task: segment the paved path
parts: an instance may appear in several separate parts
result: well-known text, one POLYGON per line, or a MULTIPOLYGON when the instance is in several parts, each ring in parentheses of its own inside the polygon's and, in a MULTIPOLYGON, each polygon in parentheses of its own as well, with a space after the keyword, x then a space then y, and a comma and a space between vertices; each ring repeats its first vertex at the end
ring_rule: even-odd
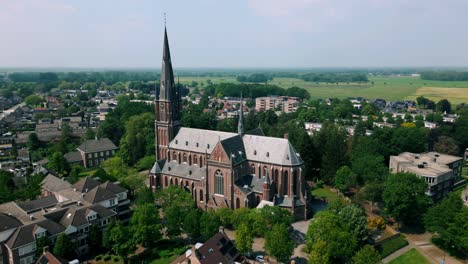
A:
POLYGON ((431 243, 431 239, 432 235, 429 233, 425 233, 423 234, 404 234, 409 243, 410 244, 395 252, 383 259, 383 263, 388 263, 399 256, 414 248, 426 258, 430 263, 435 264, 440 264, 445 255, 445 264, 468 264, 468 261, 460 260, 450 256, 442 250, 436 246, 431 243))
POLYGON ((388 256, 382 260, 383 263, 387 263, 391 262, 391 261, 407 252, 413 248, 414 248, 414 246, 410 244, 396 251, 388 256))

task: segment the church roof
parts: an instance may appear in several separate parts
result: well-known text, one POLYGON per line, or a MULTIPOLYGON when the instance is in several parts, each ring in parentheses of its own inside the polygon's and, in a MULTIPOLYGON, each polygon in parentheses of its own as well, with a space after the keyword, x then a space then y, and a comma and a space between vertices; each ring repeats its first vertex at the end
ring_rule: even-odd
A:
POLYGON ((165 100, 169 101, 174 100, 178 100, 179 95, 178 88, 175 87, 174 77, 173 72, 171 59, 169 45, 166 28, 165 27, 164 38, 163 55, 162 62, 162 66, 160 82, 159 100, 165 100))
POLYGON ((186 178, 199 180, 203 177, 206 176, 206 168, 201 168, 197 165, 190 165, 184 162, 179 164, 177 161, 169 161, 164 164, 164 166, 162 169, 162 173, 163 173, 167 175, 172 175, 186 178))
POLYGON ((248 160, 274 164, 287 165, 291 166, 298 165, 302 164, 303 162, 293 146, 290 143, 288 139, 271 137, 251 135, 244 135, 243 140, 246 153, 248 160))
POLYGON ((181 127, 177 135, 171 142, 169 146, 170 149, 176 149, 189 151, 202 153, 206 153, 211 154, 218 141, 222 141, 228 138, 234 137, 238 134, 232 133, 219 131, 191 128, 181 127))
POLYGON ((170 143, 169 148, 194 152, 211 154, 215 147, 220 141, 227 153, 235 163, 246 159, 248 160, 281 165, 293 166, 303 164, 302 160, 288 139, 246 134, 242 137, 235 133, 182 127, 175 138, 170 143))

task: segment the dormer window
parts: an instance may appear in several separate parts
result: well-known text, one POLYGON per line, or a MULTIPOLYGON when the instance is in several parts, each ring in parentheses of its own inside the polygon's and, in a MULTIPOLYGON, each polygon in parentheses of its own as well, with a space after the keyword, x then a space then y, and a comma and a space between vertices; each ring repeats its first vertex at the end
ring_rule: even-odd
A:
POLYGON ((46 236, 46 232, 44 231, 42 232, 40 232, 36 234, 36 239, 38 239, 42 237, 45 237, 46 236))
POLYGON ((88 221, 91 221, 96 219, 97 217, 97 215, 93 214, 94 215, 90 215, 87 217, 88 221))
POLYGON ((176 144, 178 144, 178 140, 176 138, 175 143, 176 144))
POLYGON ((209 149, 210 148, 210 144, 207 144, 207 148, 209 149))
POLYGON ((199 147, 199 143, 197 141, 196 146, 197 147, 199 147))
POLYGON ((268 158, 270 154, 269 153, 268 151, 266 154, 266 155, 268 158))
POLYGON ((257 151, 255 149, 254 151, 254 155, 257 155, 257 151))
POLYGON ((185 145, 188 146, 188 141, 187 142, 186 140, 185 145))

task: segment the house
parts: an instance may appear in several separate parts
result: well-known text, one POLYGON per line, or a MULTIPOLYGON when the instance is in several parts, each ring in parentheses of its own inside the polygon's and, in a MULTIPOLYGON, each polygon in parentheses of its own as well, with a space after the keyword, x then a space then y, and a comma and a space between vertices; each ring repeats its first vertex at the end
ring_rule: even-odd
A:
POLYGON ((434 122, 426 121, 424 121, 424 127, 431 129, 434 129, 438 127, 438 124, 434 122))
POLYGON ((315 134, 315 133, 320 131, 322 129, 323 125, 322 123, 306 122, 305 121, 304 126, 306 130, 309 135, 315 134))
POLYGON ((452 190, 455 183, 461 179, 462 158, 450 155, 442 154, 435 152, 431 152, 419 154, 405 152, 397 156, 390 156, 390 161, 389 165, 391 173, 406 172, 415 174, 419 177, 424 179, 428 184, 428 189, 426 193, 429 196, 435 201, 439 201, 448 194, 452 190))
MULTIPOLYGON (((0 245, 2 249, 0 259, 4 259, 3 263, 14 263, 27 264, 34 263, 36 259, 36 240, 46 235, 53 244, 61 233, 67 234, 76 246, 75 250, 78 255, 85 254, 89 251, 88 240, 88 235, 93 225, 101 230, 114 219, 118 219, 124 222, 128 221, 131 213, 127 196, 127 190, 121 187, 116 183, 107 182, 101 183, 91 178, 83 178, 73 185, 50 174, 41 182, 41 189, 42 197, 37 199, 21 203, 11 202, 0 204, 0 245)), ((37 262, 42 263, 61 263, 59 259, 44 253, 37 262)))
POLYGON ((172 264, 209 264, 214 263, 218 264, 245 263, 245 259, 239 253, 234 244, 224 232, 223 228, 221 227, 219 232, 203 244, 202 243, 198 243, 193 246, 171 263, 172 264))
POLYGON ((73 164, 84 166, 86 168, 90 168, 99 166, 102 162, 109 158, 113 156, 118 148, 112 141, 107 138, 100 138, 102 139, 87 140, 80 145, 75 152, 70 152, 65 154, 65 158, 67 159, 68 163, 73 164))
POLYGON ((384 99, 375 99, 373 103, 377 108, 381 110, 384 109, 387 103, 384 99))
POLYGON ((155 109, 156 161, 149 173, 149 185, 152 189, 165 188, 175 185, 185 189, 191 193, 198 207, 204 210, 226 207, 231 209, 244 208, 254 208, 263 200, 272 202, 276 205, 288 210, 298 219, 305 219, 310 212, 309 208, 307 185, 305 181, 305 165, 299 154, 287 138, 277 138, 244 132, 243 115, 243 107, 240 108, 239 120, 237 133, 182 127, 182 105, 179 88, 175 84, 166 30, 164 40, 163 59, 159 93, 156 99, 155 109))

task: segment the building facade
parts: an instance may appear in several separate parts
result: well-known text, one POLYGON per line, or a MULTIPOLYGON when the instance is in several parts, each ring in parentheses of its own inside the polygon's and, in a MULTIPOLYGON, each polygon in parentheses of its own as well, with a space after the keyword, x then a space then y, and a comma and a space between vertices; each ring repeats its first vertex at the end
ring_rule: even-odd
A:
POLYGON ((65 154, 65 158, 70 165, 78 165, 83 166, 86 168, 90 168, 99 166, 103 162, 114 155, 118 148, 112 141, 107 138, 100 138, 102 139, 87 140, 77 147, 77 151, 71 152, 65 154))
POLYGON ((455 183, 459 181, 461 177, 462 161, 462 157, 459 157, 432 152, 417 154, 406 152, 396 156, 390 156, 390 160, 389 165, 391 173, 406 172, 415 174, 425 180, 428 185, 427 195, 431 197, 434 201, 438 201, 445 197, 452 190, 455 183))
POLYGON ((304 164, 300 156, 287 139, 281 138, 265 137, 257 130, 251 133, 244 133, 242 107, 239 120, 238 133, 232 133, 182 127, 180 92, 174 84, 174 79, 167 35, 165 30, 161 82, 159 93, 155 101, 156 161, 150 173, 150 187, 155 188, 164 188, 175 185, 184 188, 191 193, 199 208, 205 209, 225 207, 233 209, 238 208, 252 208, 261 204, 276 205, 289 210, 298 218, 304 219, 309 213, 307 199, 307 188, 304 177, 304 164))
POLYGON ((277 96, 271 96, 267 97, 262 97, 256 98, 256 105, 255 107, 256 111, 277 110, 284 111, 282 112, 288 113, 295 112, 297 109, 301 100, 301 99, 297 97, 277 96))

